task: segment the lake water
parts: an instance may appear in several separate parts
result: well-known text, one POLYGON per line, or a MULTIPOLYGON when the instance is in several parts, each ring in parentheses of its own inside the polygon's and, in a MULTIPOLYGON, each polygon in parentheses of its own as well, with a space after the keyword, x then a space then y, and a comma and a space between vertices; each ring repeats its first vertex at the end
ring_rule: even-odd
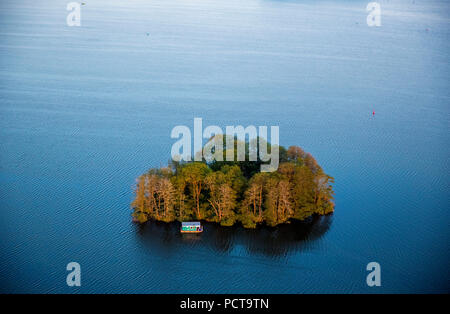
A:
POLYGON ((0 12, 0 292, 108 293, 113 292, 182 293, 449 292, 450 221, 449 204, 450 5, 447 1, 381 0, 381 27, 367 27, 366 1, 179 0, 125 1, 88 0, 81 8, 81 27, 66 26, 66 2, 2 0, 0 12), (333 215, 271 229, 245 230, 239 227, 223 228, 206 223, 204 233, 198 236, 180 236, 177 224, 149 223, 142 227, 132 223, 130 205, 135 178, 151 167, 165 165, 170 157, 172 127, 179 125, 193 126, 194 116, 203 118, 203 125, 279 125, 281 145, 299 145, 314 155, 326 172, 335 177, 336 209, 333 215), (81 265, 82 285, 78 289, 66 286, 66 265, 73 260, 81 265), (371 288, 366 285, 366 265, 373 261, 380 263, 382 286, 371 288))

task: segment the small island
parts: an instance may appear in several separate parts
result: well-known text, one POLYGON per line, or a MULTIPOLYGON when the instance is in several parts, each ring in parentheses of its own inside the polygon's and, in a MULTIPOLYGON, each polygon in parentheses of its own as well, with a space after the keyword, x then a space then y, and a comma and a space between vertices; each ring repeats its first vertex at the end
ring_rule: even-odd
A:
MULTIPOLYGON (((335 180, 324 172, 312 155, 297 146, 291 146, 287 149, 279 145, 279 168, 272 172, 260 172, 261 160, 251 161, 219 161, 205 162, 207 161, 178 162, 171 160, 168 167, 150 170, 138 178, 135 189, 135 198, 131 204, 133 220, 140 223, 152 220, 168 222, 177 221, 201 220, 218 223, 223 226, 231 226, 239 222, 244 228, 254 228, 261 224, 272 226, 288 222, 292 219, 302 220, 314 215, 326 215, 334 211, 332 184, 335 180)), ((246 146, 246 156, 248 156, 248 142, 246 146)), ((272 147, 267 143, 269 151, 272 147)))

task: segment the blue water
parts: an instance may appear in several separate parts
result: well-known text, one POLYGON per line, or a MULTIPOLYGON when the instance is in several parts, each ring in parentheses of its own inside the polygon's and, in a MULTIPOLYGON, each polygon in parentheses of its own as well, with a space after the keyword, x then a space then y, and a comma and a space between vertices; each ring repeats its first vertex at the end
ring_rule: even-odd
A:
POLYGON ((446 1, 380 0, 382 27, 367 27, 366 1, 175 0, 129 1, 87 0, 82 8, 81 27, 66 26, 66 2, 2 0, 0 10, 0 292, 82 292, 214 293, 417 292, 449 292, 449 222, 450 4, 446 1), (179 125, 193 126, 194 116, 203 118, 203 125, 279 125, 281 145, 299 145, 311 153, 335 180, 336 210, 331 216, 273 229, 245 230, 239 227, 223 228, 207 224, 202 236, 182 237, 175 226, 152 222, 140 227, 131 222, 130 205, 135 178, 149 168, 165 165, 170 157, 172 127, 179 125), (73 260, 81 265, 82 287, 73 288, 66 286, 66 265, 73 260), (366 265, 373 261, 380 263, 382 287, 366 286, 366 265))

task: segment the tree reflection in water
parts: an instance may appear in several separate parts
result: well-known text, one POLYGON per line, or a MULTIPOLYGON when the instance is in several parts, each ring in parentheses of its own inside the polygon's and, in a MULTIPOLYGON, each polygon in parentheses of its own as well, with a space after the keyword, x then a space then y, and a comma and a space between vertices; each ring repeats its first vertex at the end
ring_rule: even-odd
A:
POLYGON ((214 223, 203 222, 204 232, 200 234, 181 234, 179 230, 181 223, 166 223, 154 221, 150 221, 141 225, 135 225, 137 238, 140 241, 153 252, 163 251, 175 253, 179 250, 185 248, 189 248, 191 252, 199 252, 212 250, 219 254, 224 255, 229 254, 234 250, 245 250, 247 254, 261 254, 268 257, 279 258, 295 252, 309 250, 314 247, 314 243, 324 235, 329 229, 332 223, 333 216, 331 214, 324 216, 314 216, 304 221, 293 221, 288 224, 284 224, 273 228, 261 226, 256 229, 246 229, 241 226, 225 227, 220 226, 214 223))

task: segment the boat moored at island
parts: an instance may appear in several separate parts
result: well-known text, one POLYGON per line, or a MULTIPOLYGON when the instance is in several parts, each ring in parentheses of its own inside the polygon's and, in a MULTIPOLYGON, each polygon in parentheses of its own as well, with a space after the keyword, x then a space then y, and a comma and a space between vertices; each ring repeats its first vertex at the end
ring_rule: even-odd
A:
POLYGON ((200 222, 182 222, 182 225, 180 231, 182 233, 199 233, 203 232, 203 227, 202 227, 200 222))

